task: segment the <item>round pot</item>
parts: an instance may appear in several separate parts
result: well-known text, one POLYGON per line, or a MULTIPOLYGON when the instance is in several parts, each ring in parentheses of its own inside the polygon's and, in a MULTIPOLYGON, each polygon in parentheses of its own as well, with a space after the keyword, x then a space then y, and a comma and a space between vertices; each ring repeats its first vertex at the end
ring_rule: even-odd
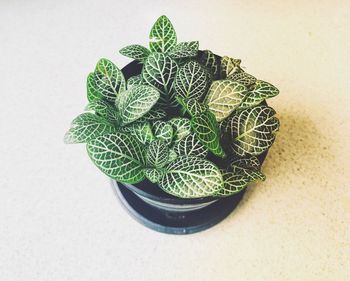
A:
MULTIPOLYGON (((243 197, 245 190, 237 194, 225 198, 211 197, 188 199, 178 198, 162 191, 157 185, 145 180, 140 183, 134 185, 116 182, 112 180, 112 187, 122 204, 131 215, 138 221, 144 225, 154 230, 165 233, 174 234, 188 234, 198 232, 207 229, 221 221, 231 213, 236 207, 243 197)), ((140 74, 143 66, 135 60, 124 67, 122 71, 126 79, 132 76, 140 74)), ((213 162, 220 166, 225 165, 224 160, 220 158, 211 157, 213 162)), ((258 157, 262 164, 267 154, 267 151, 258 157)))

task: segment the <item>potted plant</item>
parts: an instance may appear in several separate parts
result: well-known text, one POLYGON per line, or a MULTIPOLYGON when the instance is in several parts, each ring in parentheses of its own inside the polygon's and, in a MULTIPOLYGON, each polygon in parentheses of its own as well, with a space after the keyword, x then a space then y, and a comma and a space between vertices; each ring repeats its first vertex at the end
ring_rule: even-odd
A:
POLYGON ((121 49, 120 53, 135 60, 121 70, 107 58, 99 60, 94 71, 87 76, 87 94, 88 104, 84 112, 74 119, 69 130, 65 136, 65 143, 86 143, 88 154, 96 166, 111 179, 116 192, 124 205, 134 217, 146 225, 159 231, 170 233, 192 233, 210 227, 224 218, 233 210, 241 199, 248 183, 266 179, 260 169, 269 147, 273 144, 279 123, 274 110, 266 104, 266 99, 276 96, 279 92, 276 87, 245 72, 241 66, 241 60, 226 56, 220 57, 207 50, 198 51, 199 41, 183 42, 178 43, 176 34, 172 24, 166 16, 160 16, 150 31, 149 49, 140 45, 131 45, 121 49))

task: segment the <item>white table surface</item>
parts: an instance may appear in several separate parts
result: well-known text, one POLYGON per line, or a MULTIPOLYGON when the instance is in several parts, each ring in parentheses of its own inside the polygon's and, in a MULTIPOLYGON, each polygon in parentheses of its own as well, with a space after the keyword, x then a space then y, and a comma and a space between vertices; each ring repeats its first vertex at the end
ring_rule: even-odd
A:
POLYGON ((131 1, 74 1, 0 0, 0 281, 126 280, 137 281, 180 280, 184 281, 293 280, 341 281, 350 280, 350 196, 349 191, 350 143, 350 1, 250 1, 131 1), (147 44, 148 33, 153 21, 162 14, 167 14, 175 26, 180 40, 199 40, 201 49, 210 49, 219 54, 241 58, 247 71, 278 86, 281 94, 269 103, 277 110, 281 123, 280 132, 263 168, 268 178, 265 182, 250 186, 243 202, 226 220, 208 231, 188 236, 174 236, 157 233, 138 224, 122 208, 110 188, 108 180, 89 160, 84 145, 64 145, 62 138, 72 119, 81 112, 86 103, 85 80, 99 58, 107 56, 121 67, 130 61, 117 53, 119 49, 131 43, 147 44))

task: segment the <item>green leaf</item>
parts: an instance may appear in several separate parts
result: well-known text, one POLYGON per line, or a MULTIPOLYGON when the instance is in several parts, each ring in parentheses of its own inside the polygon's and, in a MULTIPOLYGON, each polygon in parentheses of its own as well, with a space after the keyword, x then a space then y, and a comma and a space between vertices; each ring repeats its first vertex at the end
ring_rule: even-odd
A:
POLYGON ((95 73, 95 78, 96 86, 101 95, 109 101, 114 102, 118 94, 126 89, 126 84, 124 76, 118 67, 110 61, 106 59, 100 59, 96 66, 95 73))
POLYGON ((140 143, 131 136, 117 132, 119 133, 110 134, 101 136, 91 141, 87 145, 87 150, 90 157, 97 167, 108 176, 118 181, 133 184, 140 182, 144 179, 144 174, 143 170, 145 161, 142 147, 140 143))
POLYGON ((241 60, 228 57, 229 56, 225 56, 221 58, 220 69, 220 75, 221 79, 225 79, 226 78, 230 75, 237 72, 241 72, 242 71, 240 67, 241 60))
POLYGON ((169 159, 169 149, 168 147, 163 141, 159 140, 154 140, 156 141, 151 142, 147 149, 146 156, 146 161, 147 165, 151 167, 160 168, 164 167, 167 163, 169 159))
POLYGON ((217 80, 212 83, 206 98, 206 103, 208 106, 210 111, 214 114, 217 121, 219 122, 228 117, 243 101, 247 94, 247 88, 243 85, 235 81, 227 80, 217 80))
POLYGON ((208 90, 210 83, 210 79, 207 72, 199 63, 194 61, 190 61, 181 67, 178 72, 174 81, 174 94, 182 97, 185 99, 193 98, 196 99, 200 99, 208 90))
POLYGON ((150 51, 146 48, 140 45, 133 44, 135 45, 130 45, 121 49, 119 52, 123 55, 136 60, 143 61, 147 58, 150 53, 150 51))
POLYGON ((197 41, 191 41, 189 42, 182 42, 178 44, 169 52, 169 56, 170 56, 174 59, 179 59, 193 57, 197 56, 199 46, 199 42, 197 41))
POLYGON ((167 193, 183 198, 195 198, 211 196, 220 190, 223 185, 223 179, 219 169, 211 162, 207 160, 196 157, 186 157, 180 157, 166 166, 165 168, 166 172, 159 182, 159 186, 167 193))
POLYGON ((137 75, 130 77, 127 81, 127 89, 129 89, 134 86, 141 85, 142 83, 142 78, 140 73, 139 75, 137 75))
POLYGON ((96 84, 96 78, 94 73, 90 73, 87 78, 87 97, 89 102, 91 102, 95 100, 96 99, 100 99, 102 96, 99 91, 96 84))
POLYGON ((232 148, 237 155, 243 156, 247 154, 254 155, 259 155, 268 149, 273 143, 275 139, 275 134, 278 130, 279 126, 279 120, 274 116, 275 112, 272 108, 265 106, 257 106, 257 107, 246 109, 238 112, 232 117, 228 119, 223 128, 224 134, 228 134, 232 142, 232 148))
POLYGON ((174 137, 175 141, 181 140, 181 139, 185 137, 191 133, 191 124, 189 119, 185 118, 175 117, 177 118, 172 118, 168 123, 173 126, 174 130, 174 137))
POLYGON ((192 116, 197 115, 203 112, 208 110, 208 106, 204 104, 201 103, 195 99, 190 99, 186 100, 178 96, 176 99, 181 106, 184 113, 187 112, 192 116))
POLYGON ((153 134, 151 125, 147 122, 141 122, 143 123, 137 122, 135 122, 127 126, 119 128, 121 132, 129 133, 133 136, 140 142, 143 144, 147 144, 152 142, 155 138, 153 134))
POLYGON ((165 117, 166 117, 166 113, 163 109, 154 107, 152 107, 152 109, 145 114, 142 118, 143 120, 150 121, 159 120, 165 117))
POLYGON ((126 91, 122 92, 117 100, 117 105, 122 123, 124 125, 128 124, 135 121, 140 118, 144 115, 155 105, 158 100, 160 95, 158 91, 154 88, 150 86, 144 85, 139 85, 133 87, 126 91))
POLYGON ((192 117, 191 124, 192 128, 200 142, 210 151, 214 154, 220 157, 224 157, 225 154, 220 144, 220 134, 218 125, 215 118, 214 114, 209 111, 206 111, 192 117))
POLYGON ((174 152, 178 155, 185 156, 197 156, 203 158, 207 156, 208 151, 206 147, 202 145, 200 141, 196 138, 194 134, 190 134, 176 143, 175 144, 173 148, 174 152))
POLYGON ((218 191, 215 195, 218 196, 224 196, 222 197, 233 195, 238 193, 244 189, 245 188, 246 188, 250 181, 249 180, 244 174, 237 174, 230 172, 222 171, 223 179, 223 188, 218 191))
POLYGON ((178 67, 175 61, 168 56, 164 54, 160 53, 153 53, 146 60, 143 68, 142 75, 144 82, 159 89, 161 93, 161 101, 166 104, 167 104, 170 98, 170 93, 172 89, 173 82, 175 78, 178 67))
POLYGON ((257 79, 253 76, 245 72, 237 72, 239 73, 235 73, 227 77, 229 79, 233 81, 236 81, 248 87, 249 86, 253 85, 256 81, 257 79))
POLYGON ((231 171, 224 171, 222 172, 224 180, 224 187, 215 195, 222 196, 229 196, 237 193, 241 191, 250 183, 259 180, 265 180, 265 177, 260 170, 260 161, 254 156, 249 157, 235 160, 231 165, 231 171))
POLYGON ((146 168, 142 171, 144 171, 146 178, 152 182, 153 183, 157 183, 162 177, 164 173, 163 170, 159 169, 151 168, 146 168))
POLYGON ((114 123, 118 123, 119 121, 119 116, 117 110, 115 106, 102 99, 95 99, 88 104, 86 108, 87 111, 92 111, 101 116, 114 123))
POLYGON ((172 162, 177 159, 178 155, 173 149, 169 149, 169 152, 168 163, 172 162))
POLYGON ((172 24, 169 19, 165 16, 164 15, 160 17, 159 17, 151 29, 149 37, 150 41, 149 45, 152 52, 165 53, 169 52, 170 51, 176 46, 177 42, 177 38, 176 33, 172 24))
POLYGON ((219 75, 219 65, 218 61, 215 56, 211 51, 207 50, 204 50, 198 60, 199 62, 200 63, 206 68, 213 78, 213 79, 217 79, 219 75))
POLYGON ((156 138, 163 141, 168 144, 169 144, 172 142, 174 131, 171 125, 163 121, 158 120, 153 123, 153 128, 154 134, 156 138))
POLYGON ((255 85, 252 91, 248 93, 247 97, 246 98, 240 106, 240 108, 246 108, 253 107, 260 104, 265 99, 273 97, 279 94, 279 91, 276 87, 269 83, 264 81, 258 80, 255 85))
POLYGON ((72 122, 71 127, 64 137, 64 142, 69 144, 74 143, 85 143, 90 141, 102 135, 111 133, 116 131, 115 127, 103 118, 92 113, 84 113, 76 117, 72 122))
POLYGON ((232 172, 235 174, 241 174, 245 175, 248 179, 250 181, 262 180, 263 182, 266 178, 265 176, 260 170, 260 163, 258 159, 254 156, 251 156, 251 157, 239 159, 232 162, 231 164, 232 172))

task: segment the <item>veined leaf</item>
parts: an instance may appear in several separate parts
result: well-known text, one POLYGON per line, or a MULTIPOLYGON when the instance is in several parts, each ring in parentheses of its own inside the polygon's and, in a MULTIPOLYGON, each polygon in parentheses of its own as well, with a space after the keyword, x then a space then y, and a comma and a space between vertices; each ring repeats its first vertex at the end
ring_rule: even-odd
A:
POLYGON ((233 73, 233 74, 228 76, 228 80, 229 79, 233 81, 236 81, 248 87, 249 86, 253 85, 256 81, 257 79, 253 76, 245 72, 239 72, 237 73, 233 73))
POLYGON ((237 112, 237 114, 230 118, 225 123, 224 129, 225 133, 228 133, 232 141, 232 147, 235 153, 241 156, 248 154, 253 155, 259 155, 268 149, 273 143, 275 139, 275 134, 278 130, 279 126, 279 120, 274 116, 275 112, 272 108, 265 106, 258 106, 256 107, 247 109, 237 112))
POLYGON ((190 120, 186 118, 176 117, 177 118, 172 118, 168 123, 173 126, 174 130, 174 137, 175 141, 181 140, 182 139, 191 133, 191 125, 190 120))
POLYGON ((151 167, 160 168, 164 167, 167 163, 169 158, 169 150, 168 146, 162 141, 160 140, 156 140, 152 142, 151 142, 147 149, 146 156, 147 165, 151 167))
POLYGON ((235 160, 231 165, 231 171, 224 171, 222 172, 224 180, 224 187, 215 195, 222 196, 229 196, 237 193, 241 191, 250 183, 259 180, 265 180, 265 177, 259 169, 260 167, 260 162, 255 156, 251 156, 251 157, 239 159, 235 160))
POLYGON ((219 122, 228 117, 242 102, 246 96, 247 92, 247 88, 243 85, 235 81, 225 80, 217 80, 212 83, 206 98, 206 103, 208 106, 210 111, 214 113, 216 120, 219 122))
POLYGON ((124 76, 118 67, 110 61, 106 59, 100 59, 96 66, 95 73, 95 78, 96 86, 101 95, 109 101, 114 102, 118 93, 124 91, 126 88, 126 84, 124 76))
POLYGON ((166 104, 169 100, 170 96, 169 96, 172 88, 173 82, 175 78, 178 67, 175 61, 168 56, 164 54, 160 53, 154 53, 149 56, 145 62, 142 73, 143 80, 148 84, 155 87, 160 90, 161 94, 161 101, 166 104))
POLYGON ((168 162, 169 163, 177 159, 178 155, 173 149, 169 149, 169 153, 168 162))
POLYGON ((153 183, 157 183, 162 177, 164 172, 163 171, 162 169, 148 168, 146 168, 143 170, 145 175, 147 179, 153 183))
POLYGON ((159 17, 151 29, 149 37, 150 41, 149 45, 152 52, 165 53, 169 52, 170 51, 176 46, 177 42, 177 38, 176 33, 172 24, 169 19, 165 16, 164 15, 160 17, 159 17))
POLYGON ((130 77, 127 81, 127 89, 129 89, 134 86, 141 85, 142 83, 142 78, 140 73, 139 75, 137 75, 130 77))
POLYGON ((140 45, 133 44, 135 45, 130 45, 121 49, 119 52, 123 55, 136 60, 143 61, 147 58, 150 53, 150 51, 146 48, 140 45))
POLYGON ((219 196, 228 196, 236 194, 243 190, 245 188, 246 188, 250 181, 249 180, 244 174, 237 174, 230 172, 222 171, 223 179, 223 188, 222 188, 214 195, 219 196))
POLYGON ((188 42, 182 42, 178 44, 169 52, 169 56, 170 56, 174 59, 178 59, 191 57, 195 57, 197 54, 199 46, 199 42, 197 41, 192 41, 188 42))
POLYGON ((263 182, 266 178, 265 176, 260 170, 260 165, 259 160, 254 156, 250 156, 252 157, 235 160, 231 164, 232 172, 235 174, 241 174, 245 175, 248 179, 250 181, 262 180, 263 182))
POLYGON ((153 129, 155 138, 156 138, 163 141, 167 144, 170 144, 173 138, 174 131, 171 125, 163 121, 158 120, 153 123, 153 129))
POLYGON ((218 78, 219 74, 219 64, 215 56, 211 51, 207 50, 205 50, 199 58, 199 63, 201 63, 209 72, 212 76, 214 80, 218 78))
POLYGON ((248 94, 246 98, 240 106, 240 108, 246 108, 255 106, 259 104, 264 100, 275 96, 278 95, 279 91, 276 87, 269 83, 264 81, 258 80, 255 85, 253 90, 248 94))
POLYGON ((226 78, 230 75, 234 73, 242 71, 240 67, 241 60, 228 57, 229 56, 224 56, 221 58, 220 69, 220 75, 221 79, 225 79, 226 78))
POLYGON ((223 185, 223 179, 219 169, 211 162, 207 160, 196 157, 186 157, 180 157, 166 166, 165 168, 166 172, 159 182, 159 186, 166 192, 181 198, 194 198, 211 196, 220 190, 223 185))
POLYGON ((154 88, 150 86, 144 85, 139 85, 133 87, 126 91, 122 92, 117 100, 117 105, 122 123, 123 125, 128 124, 140 118, 144 115, 155 105, 158 100, 160 95, 158 91, 154 88))
POLYGON ((72 122, 71 127, 64 137, 64 141, 69 144, 72 143, 85 143, 90 141, 102 135, 111 133, 116 131, 115 127, 103 118, 92 113, 84 113, 76 117, 72 122))
POLYGON ((208 89, 210 84, 210 80, 209 76, 207 72, 199 63, 194 61, 190 61, 181 67, 178 72, 174 81, 174 94, 179 95, 185 99, 193 98, 195 99, 199 99, 206 93, 208 89))
POLYGON ((181 106, 184 113, 187 112, 192 116, 197 115, 203 112, 208 110, 208 106, 199 102, 198 100, 194 99, 190 99, 186 100, 181 97, 177 96, 176 99, 181 106))
POLYGON ((197 156, 203 158, 207 156, 208 151, 206 147, 202 145, 200 141, 196 138, 194 134, 189 135, 175 143, 173 149, 176 153, 177 155, 188 156, 197 156))
POLYGON ((162 109, 160 108, 152 107, 151 110, 146 113, 142 118, 142 120, 149 121, 159 120, 165 117, 166 116, 166 112, 162 109))
POLYGON ((104 117, 111 122, 115 123, 119 123, 119 118, 117 110, 115 106, 102 99, 95 99, 88 104, 86 108, 87 111, 93 111, 97 114, 103 117, 104 117))
POLYGON ((132 184, 137 183, 143 180, 145 176, 143 171, 145 160, 143 150, 141 144, 131 136, 117 132, 119 133, 110 134, 101 136, 91 141, 87 145, 87 150, 90 157, 97 167, 108 176, 118 181, 132 184))
POLYGON ((206 111, 192 117, 191 124, 192 128, 196 135, 196 136, 205 147, 214 154, 220 157, 224 157, 225 154, 220 144, 220 134, 218 126, 214 114, 209 111, 206 111))
POLYGON ((93 100, 101 98, 102 96, 99 91, 96 84, 96 78, 94 73, 90 73, 87 78, 87 97, 89 102, 92 102, 93 100))
POLYGON ((151 125, 147 122, 135 122, 127 126, 123 127, 120 128, 121 132, 129 133, 133 136, 140 142, 143 144, 147 144, 152 142, 155 138, 153 134, 151 125))

